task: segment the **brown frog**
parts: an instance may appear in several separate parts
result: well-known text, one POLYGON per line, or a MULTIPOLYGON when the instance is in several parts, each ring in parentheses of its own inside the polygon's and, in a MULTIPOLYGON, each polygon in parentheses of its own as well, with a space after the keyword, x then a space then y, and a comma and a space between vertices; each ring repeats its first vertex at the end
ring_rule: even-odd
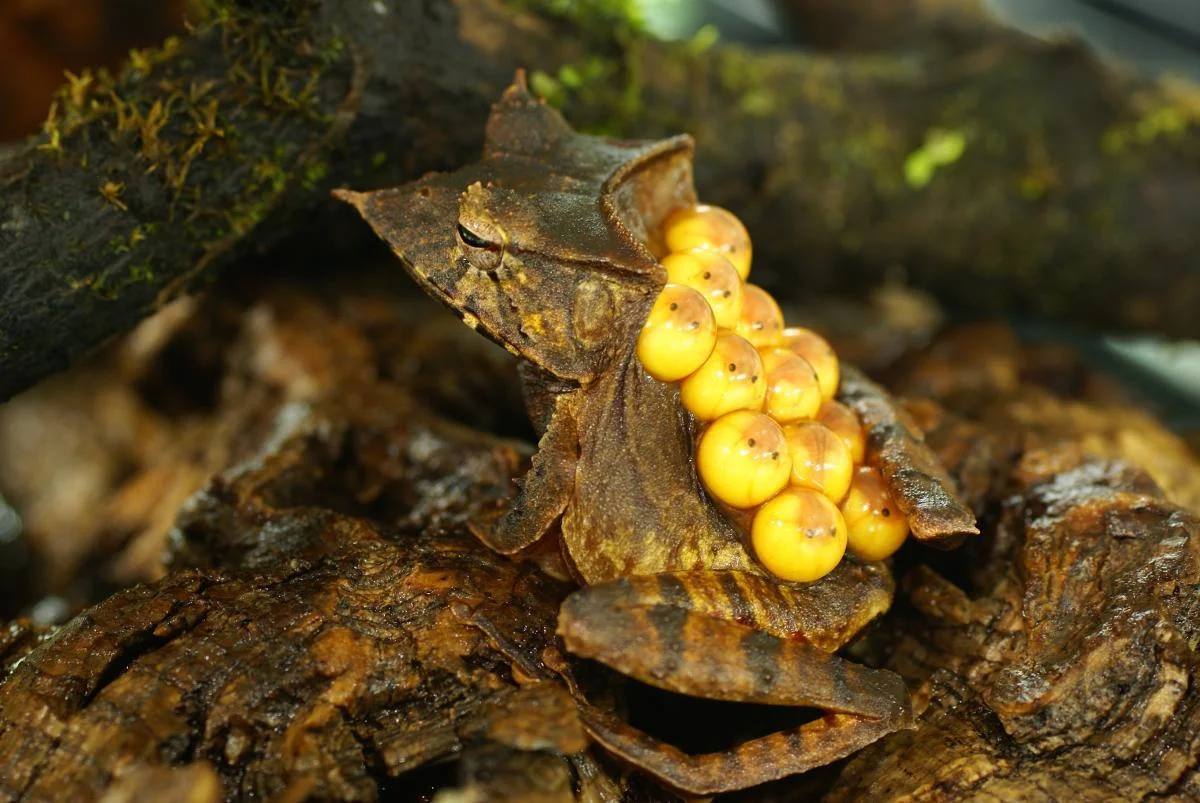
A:
MULTIPOLYGON (((526 404, 540 436, 538 452, 507 512, 477 527, 477 535, 494 550, 511 555, 557 537, 568 570, 583 585, 561 607, 558 632, 568 650, 659 688, 708 698, 814 708, 827 713, 801 726, 746 742, 724 752, 690 756, 590 707, 584 713, 590 735, 602 746, 673 787, 700 795, 741 788, 827 764, 911 723, 909 696, 898 675, 849 662, 834 653, 890 605, 894 585, 887 566, 846 560, 830 575, 811 585, 785 583, 770 576, 748 552, 743 528, 715 506, 702 489, 693 464, 694 423, 681 405, 676 387, 650 378, 635 357, 637 335, 666 279, 654 255, 661 222, 672 209, 697 203, 692 181, 692 141, 687 135, 656 142, 622 141, 576 134, 558 113, 531 97, 520 76, 490 115, 482 161, 453 173, 429 175, 405 187, 361 194, 342 192, 395 251, 422 288, 454 310, 463 321, 521 358, 526 404)), ((908 494, 906 511, 923 503, 908 494)))

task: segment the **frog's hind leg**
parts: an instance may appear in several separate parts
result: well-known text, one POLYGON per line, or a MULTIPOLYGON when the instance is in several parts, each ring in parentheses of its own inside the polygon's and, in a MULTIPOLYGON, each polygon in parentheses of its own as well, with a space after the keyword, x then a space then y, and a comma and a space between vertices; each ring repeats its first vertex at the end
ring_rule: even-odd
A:
POLYGON ((828 712, 813 722, 746 742, 724 752, 690 756, 592 707, 585 708, 585 722, 592 736, 605 748, 674 787, 695 794, 710 794, 746 787, 830 763, 911 722, 908 692, 898 675, 848 662, 831 652, 854 633, 844 630, 822 640, 823 633, 808 632, 797 616, 789 590, 759 578, 735 573, 694 572, 619 579, 575 591, 562 606, 558 629, 568 651, 598 661, 622 673, 668 691, 714 699, 814 708, 828 712), (790 610, 772 610, 785 604, 790 610))
POLYGON ((641 770, 665 785, 691 795, 708 796, 747 788, 814 769, 850 755, 899 728, 885 720, 872 720, 845 714, 828 714, 814 722, 747 741, 727 751, 693 755, 647 735, 610 714, 589 705, 583 705, 580 716, 590 737, 607 751, 641 770))

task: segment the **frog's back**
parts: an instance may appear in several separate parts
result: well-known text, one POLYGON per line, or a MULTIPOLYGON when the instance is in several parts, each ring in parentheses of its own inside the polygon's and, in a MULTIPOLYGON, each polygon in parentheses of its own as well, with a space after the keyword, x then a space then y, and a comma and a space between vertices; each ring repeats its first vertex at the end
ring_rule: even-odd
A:
POLYGON ((631 353, 615 368, 587 389, 580 425, 580 456, 574 492, 562 519, 563 538, 583 580, 589 584, 626 575, 695 570, 736 570, 761 573, 743 545, 738 528, 713 506, 699 484, 692 462, 692 423, 679 402, 677 387, 657 381, 646 373, 631 353))

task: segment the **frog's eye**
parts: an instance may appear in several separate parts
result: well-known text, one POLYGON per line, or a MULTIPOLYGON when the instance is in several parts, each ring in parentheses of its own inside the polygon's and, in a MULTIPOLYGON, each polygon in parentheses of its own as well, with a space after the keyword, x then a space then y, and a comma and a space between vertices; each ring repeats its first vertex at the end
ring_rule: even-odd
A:
POLYGON ((475 248, 488 249, 492 247, 490 243, 461 224, 457 226, 458 235, 466 245, 475 248))
POLYGON ((493 275, 502 266, 505 240, 501 230, 493 224, 488 224, 480 221, 472 224, 472 229, 460 221, 457 226, 457 236, 463 246, 462 251, 467 260, 477 269, 493 275))

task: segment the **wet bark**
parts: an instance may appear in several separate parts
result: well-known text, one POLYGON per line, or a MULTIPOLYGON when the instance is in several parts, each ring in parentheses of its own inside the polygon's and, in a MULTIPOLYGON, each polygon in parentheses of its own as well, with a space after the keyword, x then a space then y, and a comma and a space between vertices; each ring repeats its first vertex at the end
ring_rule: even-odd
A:
MULTIPOLYGON (((106 381, 129 382, 172 426, 201 429, 123 476, 108 493, 125 504, 85 509, 55 523, 58 538, 77 538, 104 517, 137 518, 136 498, 171 515, 146 515, 146 531, 124 546, 143 565, 169 547, 171 571, 121 577, 128 586, 55 629, 18 620, 0 634, 0 800, 87 800, 408 799, 450 786, 488 800, 661 800, 670 795, 641 776, 626 776, 585 739, 563 670, 575 673, 591 701, 693 753, 725 748, 728 737, 753 738, 778 710, 653 695, 585 662, 565 661, 553 634, 566 583, 491 553, 463 530, 463 522, 507 498, 529 450, 488 432, 521 415, 512 363, 447 314, 367 295, 248 289, 238 282, 157 335, 138 331, 142 364, 106 381), (171 467, 200 488, 185 504, 139 478, 171 467), (168 390, 201 377, 214 386, 208 406, 177 408, 168 390), (435 405, 456 415, 452 423, 426 411, 435 405)), ((1200 524, 1186 507, 1200 507, 1200 461, 1177 439, 1062 356, 1024 348, 1001 327, 982 326, 952 334, 894 367, 888 385, 911 396, 907 410, 980 518, 982 533, 951 553, 909 545, 893 561, 902 600, 846 652, 848 658, 901 673, 924 710, 915 732, 901 731, 847 764, 741 793, 744 800, 815 798, 891 800, 916 792, 937 799, 1004 797, 1146 798, 1195 795, 1198 781, 1191 744, 1198 727, 1196 632, 1200 524)), ((75 414, 62 400, 43 412, 50 423, 85 415, 101 384, 78 385, 75 414)), ((83 577, 102 569, 94 557, 73 571, 83 577)), ((5 449, 0 462, 23 465, 26 456, 5 449)))

